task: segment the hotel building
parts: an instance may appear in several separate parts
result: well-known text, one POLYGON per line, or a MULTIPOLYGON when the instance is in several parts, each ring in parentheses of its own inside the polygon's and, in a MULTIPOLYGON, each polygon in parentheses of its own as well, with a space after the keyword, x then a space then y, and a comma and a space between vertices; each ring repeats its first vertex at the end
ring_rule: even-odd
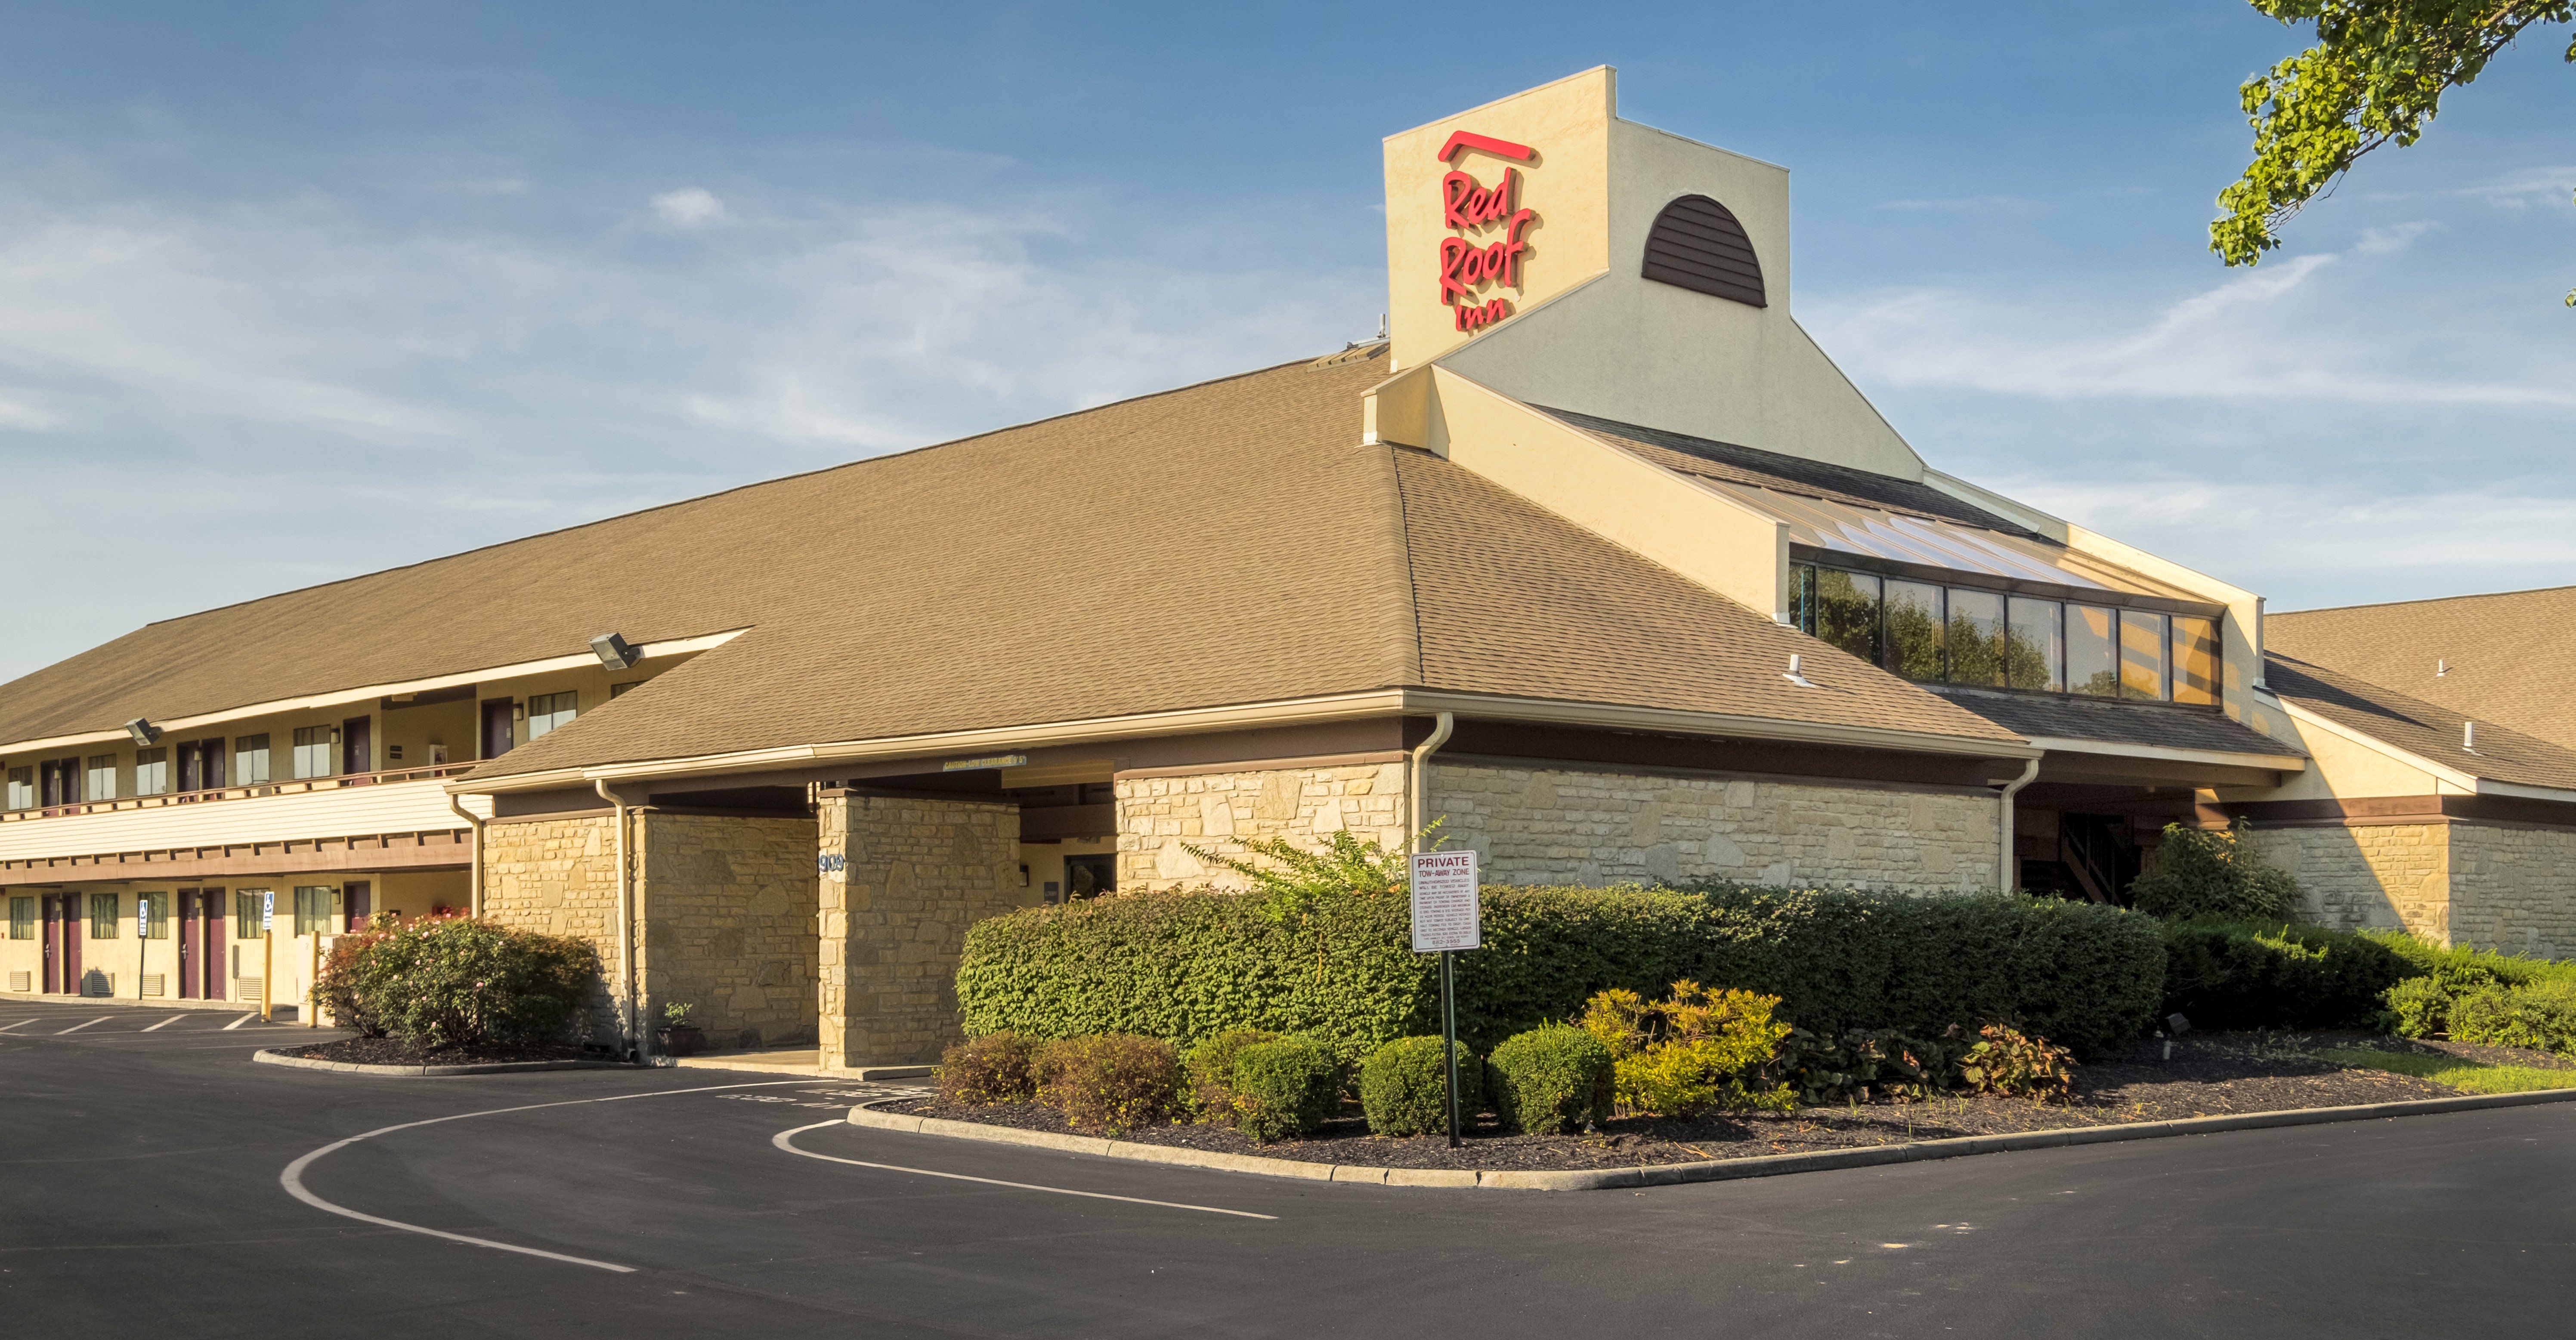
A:
MULTIPOLYGON (((2005 886, 2113 900, 2166 824, 2251 819, 2335 919, 2550 952, 2576 948, 2564 847, 2576 836, 2576 740, 2435 689, 2379 690, 2366 611, 2299 616, 2292 655, 2267 657, 2261 597, 1935 469, 1877 412, 1793 319, 1787 170, 1616 117, 1615 73, 1602 67, 1385 140, 1388 338, 1224 379, 153 625, 0 688, 0 876, 13 916, 0 958, 9 991, 300 1001, 325 937, 375 911, 464 909, 600 945, 599 1038, 629 1048, 665 1002, 688 1001, 720 1044, 819 1043, 828 1065, 918 1062, 956 1034, 952 971, 966 925, 1004 910, 1113 892, 1226 884, 1189 849, 1353 831, 1395 845, 1432 820, 1495 881, 1858 884, 1933 896, 2005 886), (997 528, 996 516, 1079 515, 1080 527, 997 528), (2459 712, 2495 712, 2458 754, 2459 712)), ((2514 676, 2522 662, 2457 653, 2480 676, 2514 676)))

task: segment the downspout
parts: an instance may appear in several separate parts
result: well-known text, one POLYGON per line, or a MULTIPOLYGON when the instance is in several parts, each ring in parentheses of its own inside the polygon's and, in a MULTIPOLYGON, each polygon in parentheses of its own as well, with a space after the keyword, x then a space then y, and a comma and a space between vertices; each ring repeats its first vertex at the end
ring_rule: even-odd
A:
POLYGON ((621 985, 621 1034, 629 1060, 644 1060, 638 1019, 633 924, 632 887, 627 848, 628 806, 612 792, 605 778, 594 780, 595 791, 612 805, 615 816, 615 854, 617 866, 617 916, 621 985))
POLYGON ((1410 753, 1411 833, 1408 843, 1420 851, 1424 831, 1429 827, 1428 808, 1428 759, 1451 737, 1454 727, 1454 714, 1449 711, 1437 712, 1435 728, 1431 735, 1410 753))
POLYGON ((469 891, 469 915, 478 918, 482 915, 484 881, 482 861, 486 820, 473 814, 461 805, 461 797, 450 792, 448 805, 453 813, 466 820, 471 830, 469 865, 470 880, 469 891))
POLYGON ((2010 894, 2018 882, 2014 851, 2015 835, 2014 800, 2018 792, 2034 780, 2042 759, 2035 757, 2028 761, 2021 775, 2003 788, 2000 799, 1999 830, 2001 841, 1998 868, 1998 891, 2010 894))

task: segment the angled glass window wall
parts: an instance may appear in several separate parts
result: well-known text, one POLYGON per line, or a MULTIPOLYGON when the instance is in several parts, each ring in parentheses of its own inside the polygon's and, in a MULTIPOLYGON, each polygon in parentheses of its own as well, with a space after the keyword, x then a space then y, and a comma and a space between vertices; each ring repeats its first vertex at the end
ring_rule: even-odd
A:
POLYGON ((1913 681, 2209 706, 2219 703, 2221 665, 2217 622, 2209 618, 2006 594, 1987 588, 1949 586, 1799 563, 1791 572, 1792 618, 1798 627, 1847 652, 1913 681))

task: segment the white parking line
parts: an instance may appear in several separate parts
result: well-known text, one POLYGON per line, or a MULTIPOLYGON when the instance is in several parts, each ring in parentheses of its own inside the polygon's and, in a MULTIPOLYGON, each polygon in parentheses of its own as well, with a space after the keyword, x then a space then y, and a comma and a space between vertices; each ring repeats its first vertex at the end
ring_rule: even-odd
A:
POLYGON ((146 1027, 139 1031, 146 1032, 156 1031, 177 1022, 186 1017, 185 1015, 177 1015, 146 1027))
POLYGON ((257 1017, 256 1012, 245 1014, 224 1026, 223 1031, 230 1031, 241 1027, 257 1017))
POLYGON ((813 1084, 811 1077, 792 1080, 757 1082, 620 1095, 601 1098, 527 1105, 458 1114, 380 1128, 315 1149, 289 1164, 280 1174, 280 1185, 296 1199, 321 1210, 355 1220, 457 1242, 570 1263, 618 1273, 635 1273, 636 1267, 589 1259, 444 1231, 370 1215, 324 1200, 304 1187, 301 1178, 304 1171, 322 1157, 358 1142, 405 1130, 468 1118, 558 1107, 745 1088, 813 1084))
POLYGON ((102 1016, 60 1031, 57 1036, 79 1031, 105 1021, 115 1016, 102 1016))
POLYGON ((790 1138, 807 1131, 849 1125, 845 1120, 834 1120, 791 1129, 773 1137, 773 1145, 787 1152, 810 1158, 868 1168, 1011 1188, 1273 1221, 1277 1216, 1199 1205, 1170 1202, 1010 1181, 823 1155, 797 1148, 790 1138))
POLYGON ((7 1032, 37 1022, 36 1018, 31 1017, 5 1026, 0 1026, 0 1032, 7 1032))

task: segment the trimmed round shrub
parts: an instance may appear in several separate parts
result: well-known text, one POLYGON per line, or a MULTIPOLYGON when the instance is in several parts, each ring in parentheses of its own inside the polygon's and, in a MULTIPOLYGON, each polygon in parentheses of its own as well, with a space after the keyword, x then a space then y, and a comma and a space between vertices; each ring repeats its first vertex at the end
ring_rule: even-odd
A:
POLYGON ((315 997, 339 1020, 366 1036, 393 1036, 432 1050, 459 1047, 533 1047, 567 1042, 599 972, 596 952, 587 941, 507 927, 477 917, 424 918, 340 939, 315 988, 315 997))
POLYGON ((1038 1085, 1038 1058, 1044 1044, 1007 1030, 947 1047, 933 1079, 938 1093, 946 1101, 976 1105, 1032 1102, 1036 1097, 1038 1085))
POLYGON ((1235 1054, 1233 1070, 1234 1126, 1254 1140, 1263 1143, 1311 1134, 1332 1116, 1338 1102, 1343 1070, 1331 1051, 1315 1038, 1299 1035, 1244 1046, 1235 1054))
POLYGON ((2165 1013, 2182 1012, 2196 1029, 2377 1027, 2388 990, 2414 969, 2384 943, 2359 935, 2305 926, 2257 925, 2203 918, 2162 923, 2166 950, 2165 1013))
POLYGON ((1232 1029, 1202 1041, 1187 1052, 1186 1069, 1190 1100, 1200 1122, 1231 1125, 1234 1120, 1234 1074, 1236 1057, 1245 1047, 1280 1040, 1281 1034, 1259 1029, 1232 1029))
POLYGON ((1129 1034, 1109 1034, 1056 1040, 1040 1051, 1038 1100, 1058 1109, 1074 1127, 1114 1135, 1145 1126, 1169 1123, 1179 1109, 1181 1072, 1177 1050, 1160 1039, 1129 1034))
POLYGON ((1559 1134, 1578 1131, 1610 1117, 1614 1098, 1615 1060, 1609 1048, 1589 1033, 1568 1025, 1550 1025, 1515 1035, 1496 1048, 1490 1060, 1497 1115, 1507 1129, 1534 1134, 1559 1134))
POLYGON ((2405 978, 2389 988, 2383 998, 2391 1017, 2391 1030, 2403 1036, 2415 1038, 2429 1037, 2448 1032, 2451 1008, 2451 994, 2439 980, 2429 975, 2405 978))
MULTIPOLYGON (((1446 1049, 1440 1036, 1411 1036, 1390 1043, 1368 1056, 1359 1073, 1360 1100, 1371 1132, 1384 1136, 1447 1134, 1446 1049)), ((1457 1049, 1457 1070, 1462 1131, 1472 1129, 1484 1103, 1483 1082, 1484 1063, 1461 1042, 1457 1049)))

